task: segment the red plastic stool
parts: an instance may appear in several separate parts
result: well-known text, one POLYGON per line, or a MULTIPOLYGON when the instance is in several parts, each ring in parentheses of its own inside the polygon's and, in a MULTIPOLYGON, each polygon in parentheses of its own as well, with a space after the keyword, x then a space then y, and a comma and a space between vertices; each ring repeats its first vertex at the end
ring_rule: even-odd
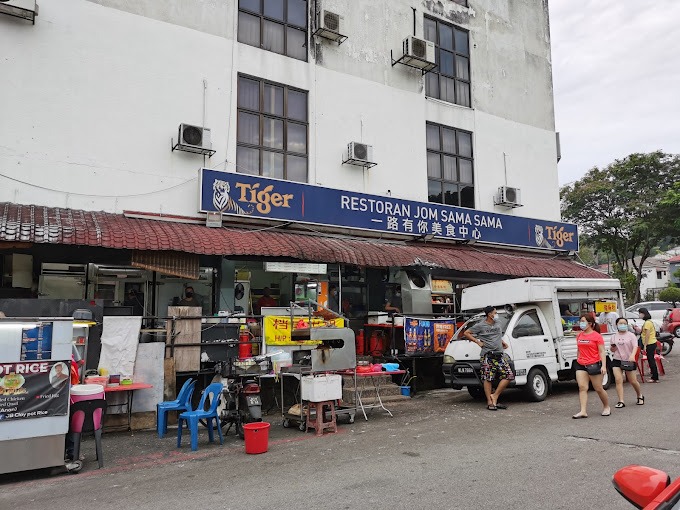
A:
POLYGON ((334 401, 330 400, 329 401, 315 402, 308 402, 306 413, 306 432, 311 428, 315 429, 316 436, 322 436, 324 430, 328 429, 335 433, 337 430, 337 423, 335 405, 334 401), (326 421, 325 418, 326 406, 331 414, 330 420, 326 421), (311 412, 312 408, 314 408, 316 416, 312 419, 311 412))

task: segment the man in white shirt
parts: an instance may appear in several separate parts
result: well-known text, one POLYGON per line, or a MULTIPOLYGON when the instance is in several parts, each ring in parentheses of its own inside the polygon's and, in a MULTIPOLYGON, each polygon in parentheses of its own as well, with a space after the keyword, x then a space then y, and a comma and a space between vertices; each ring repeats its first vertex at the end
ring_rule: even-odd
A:
POLYGON ((607 324, 607 332, 616 332, 616 322, 620 316, 617 312, 613 311, 614 312, 604 312, 600 313, 597 320, 598 324, 607 324))

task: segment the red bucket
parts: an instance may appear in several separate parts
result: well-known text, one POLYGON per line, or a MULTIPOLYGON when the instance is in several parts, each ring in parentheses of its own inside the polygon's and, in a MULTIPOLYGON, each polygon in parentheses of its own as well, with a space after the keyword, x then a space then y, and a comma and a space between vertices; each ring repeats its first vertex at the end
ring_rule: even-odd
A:
POLYGON ((245 440, 245 452, 248 454, 260 454, 268 451, 268 440, 270 424, 266 422, 256 422, 254 423, 243 424, 245 440))

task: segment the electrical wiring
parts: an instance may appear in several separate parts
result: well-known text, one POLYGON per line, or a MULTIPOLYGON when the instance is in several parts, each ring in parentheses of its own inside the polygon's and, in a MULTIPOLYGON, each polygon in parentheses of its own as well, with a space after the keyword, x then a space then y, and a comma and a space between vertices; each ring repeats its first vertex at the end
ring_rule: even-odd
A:
POLYGON ((164 189, 156 190, 148 192, 125 195, 107 195, 99 194, 79 193, 77 192, 60 190, 31 183, 0 173, 0 177, 32 187, 39 189, 76 196, 92 197, 97 198, 127 198, 145 196, 168 191, 185 185, 198 179, 199 178, 195 177, 164 189))

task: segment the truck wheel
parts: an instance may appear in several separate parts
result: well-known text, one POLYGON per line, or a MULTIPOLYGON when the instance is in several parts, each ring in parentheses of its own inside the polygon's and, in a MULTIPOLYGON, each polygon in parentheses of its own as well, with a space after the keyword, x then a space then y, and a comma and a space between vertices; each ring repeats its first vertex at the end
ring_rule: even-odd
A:
POLYGON ((544 401, 549 392, 549 384, 548 379, 544 371, 538 368, 535 368, 530 371, 527 379, 527 383, 525 388, 525 392, 530 400, 537 402, 544 401))
POLYGON ((485 400, 486 398, 485 393, 483 387, 477 386, 467 386, 467 388, 468 392, 473 399, 478 400, 485 400))

